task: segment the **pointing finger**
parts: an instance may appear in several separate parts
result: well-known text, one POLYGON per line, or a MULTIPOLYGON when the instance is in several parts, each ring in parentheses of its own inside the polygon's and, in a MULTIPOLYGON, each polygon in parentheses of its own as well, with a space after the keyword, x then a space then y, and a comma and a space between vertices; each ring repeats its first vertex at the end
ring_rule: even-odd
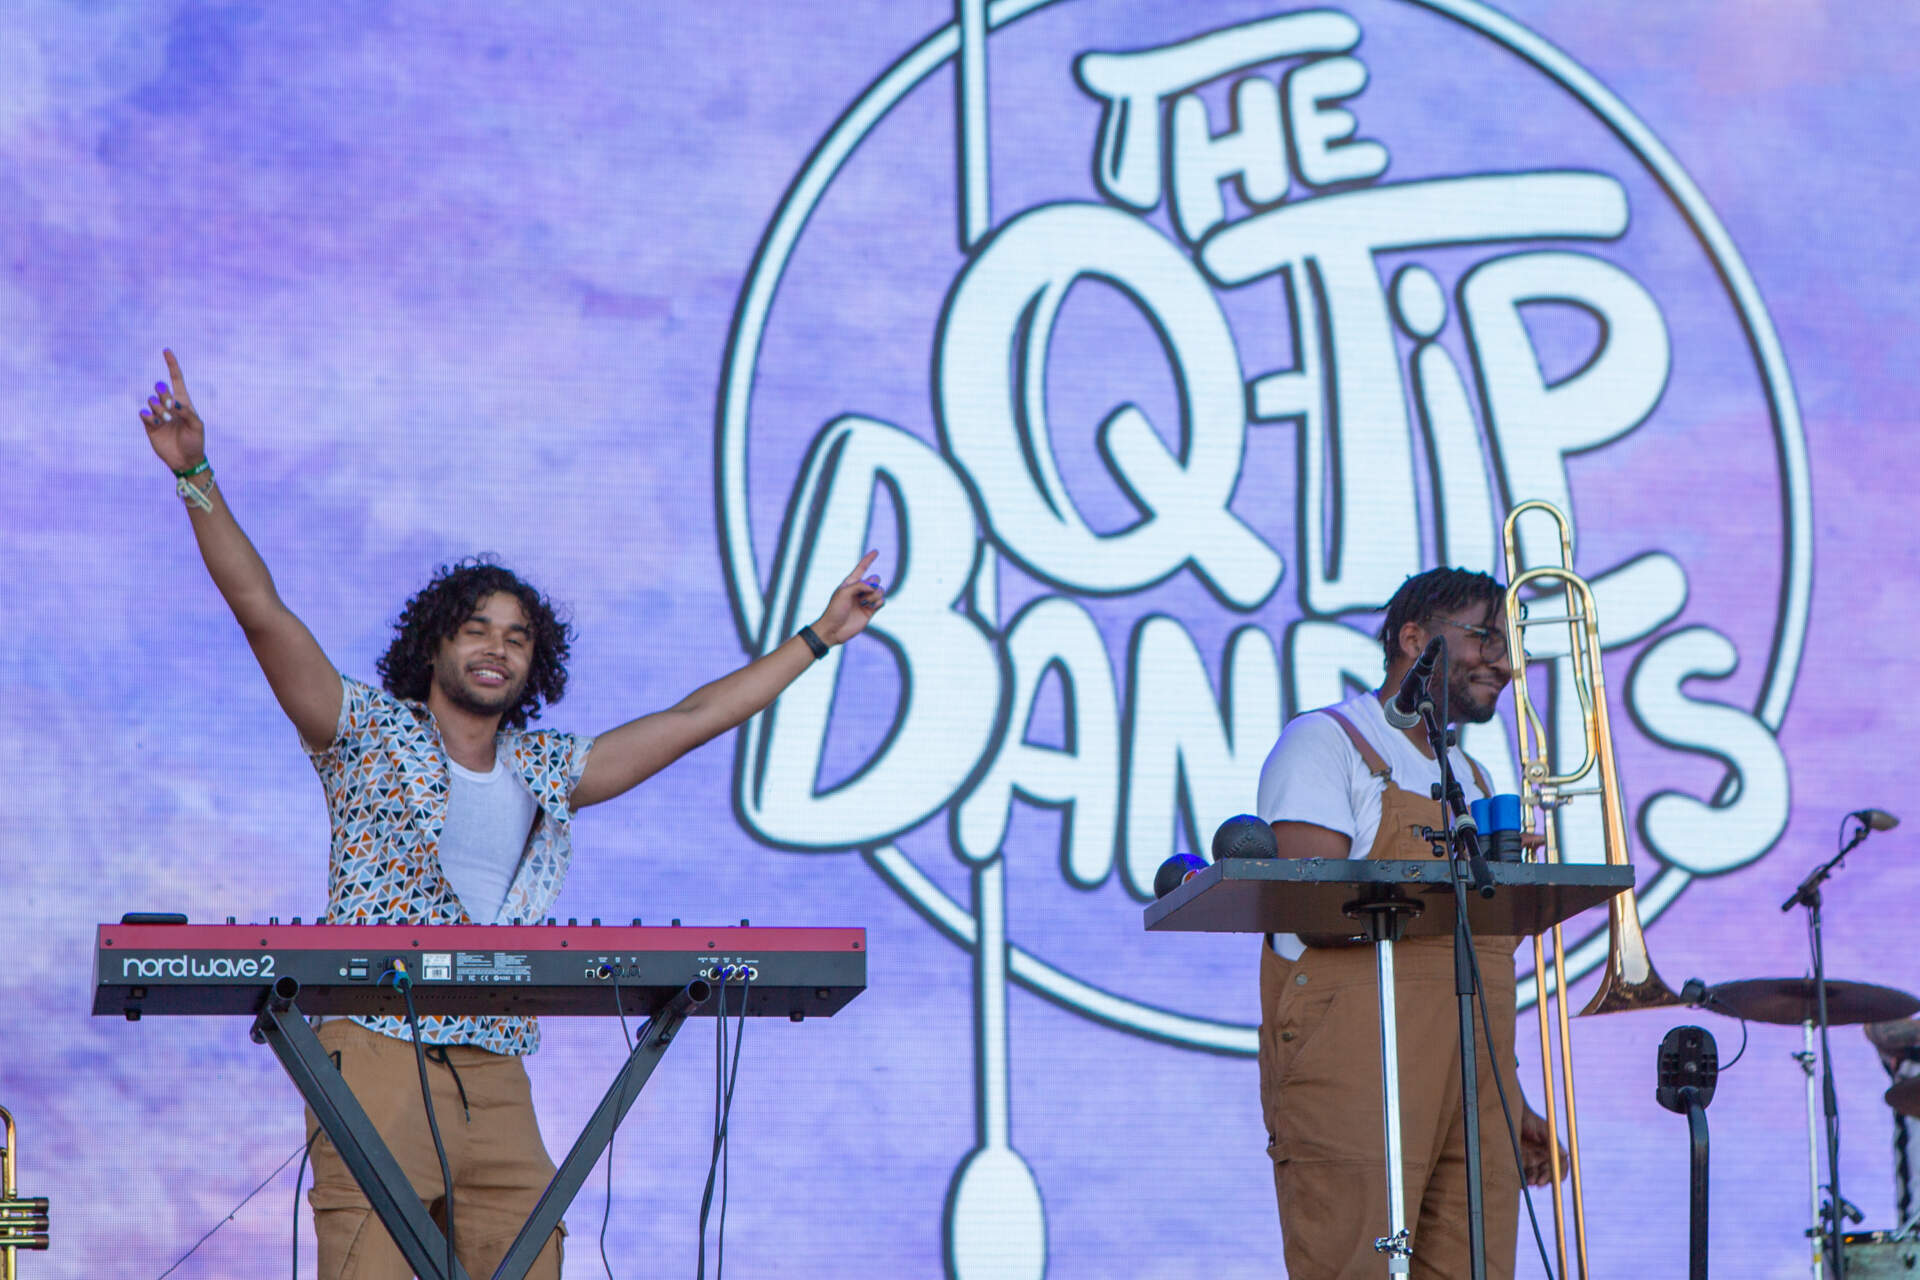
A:
POLYGON ((171 349, 162 351, 167 367, 173 396, 190 407, 192 403, 184 383, 184 378, 178 361, 171 349))
POLYGON ((861 577, 877 558, 878 550, 870 550, 843 582, 842 586, 852 584, 859 581, 861 577))

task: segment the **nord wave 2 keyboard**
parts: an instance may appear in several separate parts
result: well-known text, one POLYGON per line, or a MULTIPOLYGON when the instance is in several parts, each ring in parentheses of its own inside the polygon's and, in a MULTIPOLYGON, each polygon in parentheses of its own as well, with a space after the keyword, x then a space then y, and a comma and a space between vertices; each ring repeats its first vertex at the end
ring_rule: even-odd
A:
MULTIPOLYGON (((394 975, 406 974, 420 1015, 650 1015, 696 978, 724 991, 726 1012, 737 1016, 743 989, 749 1016, 819 1017, 833 1014, 866 987, 865 929, 734 926, 470 925, 200 924, 135 922, 97 928, 94 1015, 257 1014, 273 986, 287 978, 298 984, 297 1007, 305 1014, 405 1015, 405 1004, 394 975)), ((715 999, 699 1012, 717 1013, 722 1001, 715 999)))

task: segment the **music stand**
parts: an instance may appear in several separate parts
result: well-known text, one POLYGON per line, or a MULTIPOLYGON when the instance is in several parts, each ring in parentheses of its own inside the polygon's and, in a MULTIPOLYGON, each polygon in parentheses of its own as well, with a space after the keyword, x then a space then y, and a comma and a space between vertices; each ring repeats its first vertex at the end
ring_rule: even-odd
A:
POLYGON ((1405 1218, 1393 953, 1394 943, 1406 937, 1453 935, 1462 901, 1474 936, 1537 934, 1634 886, 1632 867, 1601 864, 1487 863, 1493 894, 1456 897, 1450 865, 1440 860, 1233 858, 1211 865, 1144 909, 1145 927, 1151 931, 1341 934, 1364 936, 1375 947, 1382 1053, 1383 1103, 1389 1218, 1387 1235, 1376 1240, 1375 1248, 1388 1256, 1389 1276, 1410 1274, 1411 1245, 1405 1218))

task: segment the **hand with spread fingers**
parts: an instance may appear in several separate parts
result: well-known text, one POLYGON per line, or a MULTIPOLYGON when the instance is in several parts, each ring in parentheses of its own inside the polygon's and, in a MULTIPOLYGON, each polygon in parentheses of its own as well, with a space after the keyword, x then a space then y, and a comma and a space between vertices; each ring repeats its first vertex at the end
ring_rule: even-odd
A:
POLYGON ((155 453, 177 474, 193 469, 205 460, 205 437, 204 426, 188 395, 179 363, 171 350, 163 352, 170 380, 155 383, 155 394, 147 398, 147 408, 141 409, 139 415, 155 453))
POLYGON ((864 630, 873 616, 885 603, 885 591, 878 576, 867 572, 877 559, 878 551, 869 551, 833 594, 825 610, 812 629, 822 642, 830 646, 843 643, 864 630))

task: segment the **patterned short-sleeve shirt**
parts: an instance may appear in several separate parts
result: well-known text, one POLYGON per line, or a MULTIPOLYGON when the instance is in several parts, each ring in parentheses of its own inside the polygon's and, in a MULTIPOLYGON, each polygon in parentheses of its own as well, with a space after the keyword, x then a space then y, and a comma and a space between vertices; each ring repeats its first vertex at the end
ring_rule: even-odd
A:
MULTIPOLYGON (((344 675, 342 706, 335 741, 324 751, 309 751, 325 792, 332 829, 326 920, 330 923, 505 924, 534 922, 552 908, 571 858, 569 797, 582 776, 593 739, 554 731, 502 730, 495 745, 539 805, 535 823, 504 902, 494 920, 473 921, 443 873, 437 854, 450 796, 450 766, 438 726, 424 704, 403 700, 344 675)), ((469 1044, 498 1053, 527 1054, 539 1046, 538 1026, 534 1018, 428 1016, 420 1019, 423 1043, 469 1044)), ((357 1017, 353 1020, 381 1034, 411 1040, 406 1020, 395 1017, 357 1017)))

